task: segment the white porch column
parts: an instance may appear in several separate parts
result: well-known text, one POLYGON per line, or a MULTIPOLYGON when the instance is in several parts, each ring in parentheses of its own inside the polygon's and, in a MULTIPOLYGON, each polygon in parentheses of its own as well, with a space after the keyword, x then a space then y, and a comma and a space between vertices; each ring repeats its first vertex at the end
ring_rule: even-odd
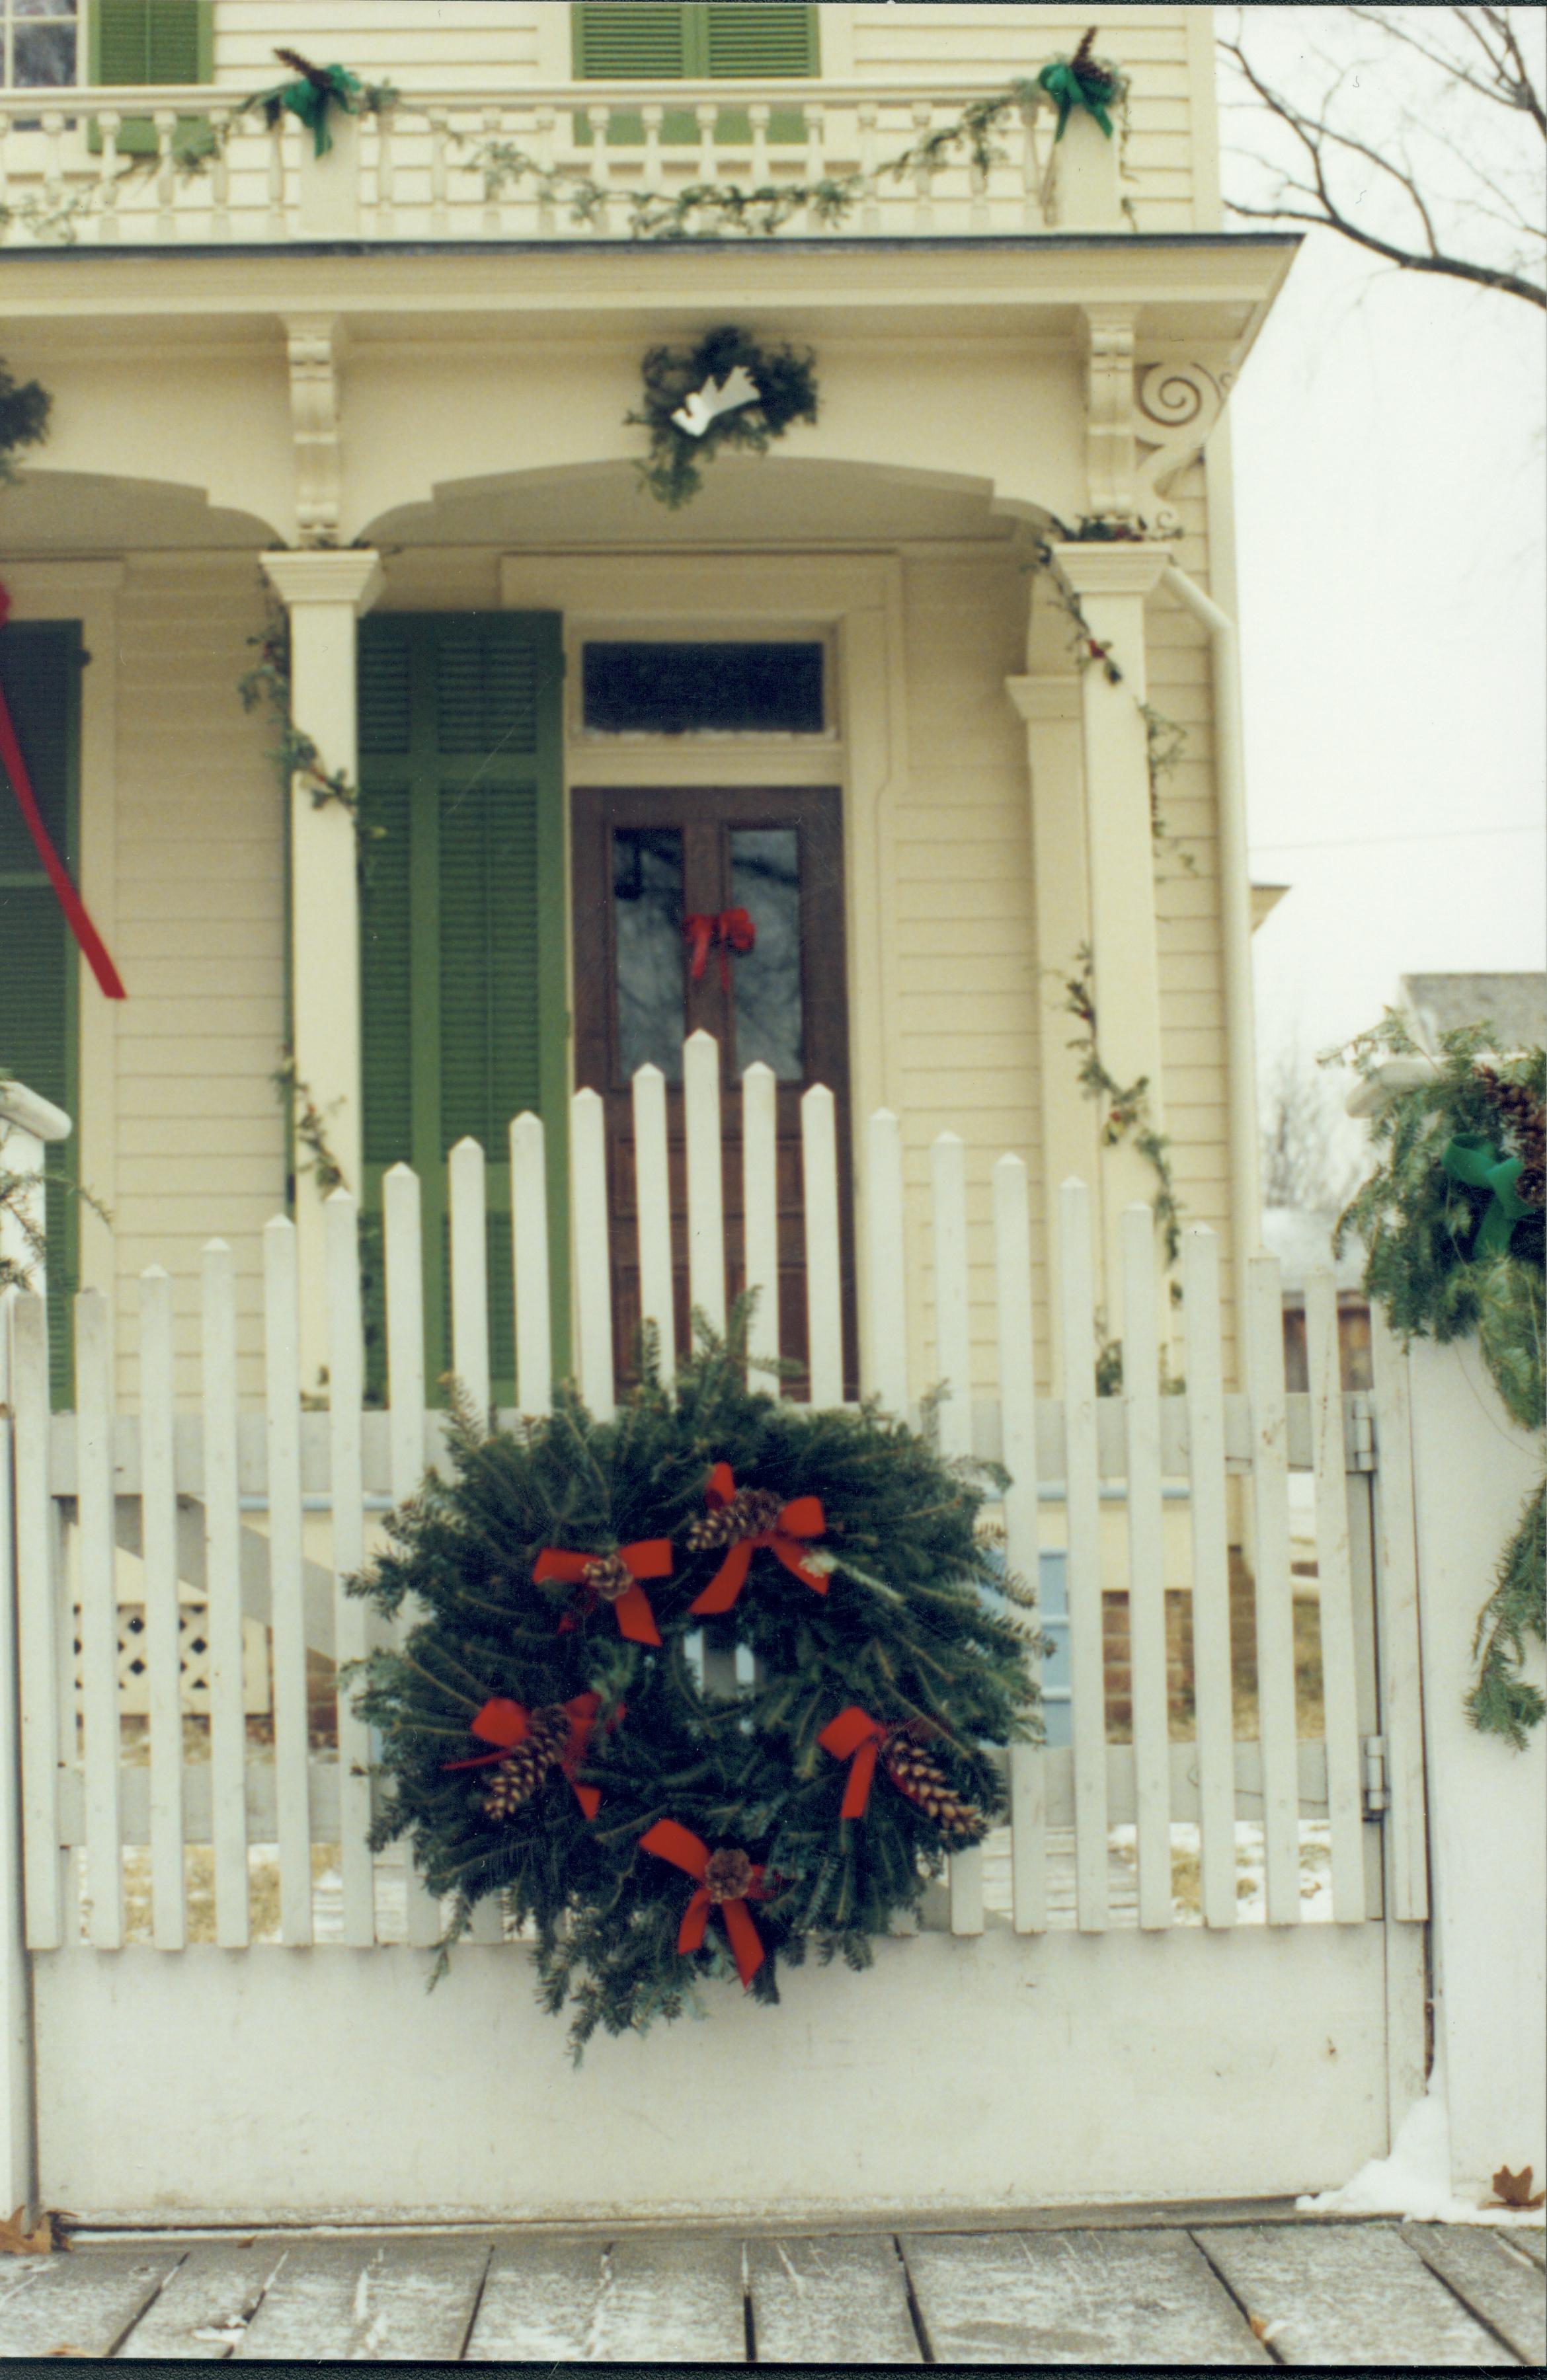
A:
MULTIPOLYGON (((360 1054, 358 851, 354 820, 340 803, 314 805, 308 781, 298 775, 291 786, 291 965, 292 1034, 297 1073, 324 1118, 328 1139, 351 1191, 361 1192, 360 1054)), ((315 743, 323 768, 357 783, 356 619, 377 598, 385 581, 375 552, 348 549, 271 552, 262 557, 264 570, 290 613, 291 714, 296 730, 315 743)), ((323 1204, 311 1183, 300 1181, 297 1192, 303 1379, 311 1386, 325 1361, 323 1204)))
MULTIPOLYGON (((1005 688, 1026 725, 1030 795, 1030 819, 1038 969, 1035 994, 1040 1070, 1042 1207, 1050 1281, 1056 1262, 1056 1187, 1073 1173, 1089 1184, 1100 1212, 1101 1177, 1097 1107, 1078 1083, 1078 1057, 1068 1046, 1078 1030, 1066 1005, 1060 982, 1076 972, 1078 952, 1091 937, 1080 683, 1070 675, 1009 677, 1005 688)), ((1061 1378, 1060 1302, 1050 1294, 1045 1326, 1053 1379, 1061 1378)))
MULTIPOLYGON (((1172 558, 1165 548, 1126 543, 1066 542, 1053 549, 1099 643, 1109 648, 1123 677, 1115 686, 1094 661, 1081 674, 1090 941, 1099 1047, 1105 1070, 1124 1088, 1146 1077, 1151 1121, 1164 1130, 1153 844, 1145 725, 1139 706, 1146 700, 1144 604, 1172 558)), ((1135 1200, 1152 1201, 1155 1175, 1128 1136, 1101 1151, 1102 1284, 1109 1330, 1115 1325, 1121 1266, 1119 1238, 1124 1208, 1135 1200)))

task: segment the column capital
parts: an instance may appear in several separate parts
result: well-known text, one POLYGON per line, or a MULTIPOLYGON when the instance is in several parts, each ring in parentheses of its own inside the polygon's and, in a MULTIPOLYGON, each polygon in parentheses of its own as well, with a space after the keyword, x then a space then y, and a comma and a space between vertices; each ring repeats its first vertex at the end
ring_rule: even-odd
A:
POLYGON ((1029 725, 1078 722, 1082 717, 1081 682, 1078 674, 1056 675, 1021 675, 1005 677, 1005 689, 1020 716, 1029 725))
POLYGON ((1126 540, 1100 540, 1056 541, 1051 549, 1071 587, 1078 596, 1135 596, 1141 600, 1152 593, 1174 559, 1173 545, 1126 540))
POLYGON ((310 549, 266 552, 260 556, 263 571, 287 607, 305 605, 339 605, 358 614, 366 612, 384 589, 385 580, 380 555, 373 549, 310 549))

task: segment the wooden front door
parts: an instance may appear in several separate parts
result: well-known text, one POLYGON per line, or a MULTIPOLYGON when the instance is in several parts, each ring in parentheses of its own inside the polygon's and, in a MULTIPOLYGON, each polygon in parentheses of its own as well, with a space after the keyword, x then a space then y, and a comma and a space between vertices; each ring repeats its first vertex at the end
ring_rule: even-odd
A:
MULTIPOLYGON (((836 1097, 843 1236, 846 1375, 855 1367, 841 797, 836 787, 799 788, 579 789, 574 795, 576 1084, 599 1091, 606 1105, 615 1334, 620 1385, 630 1377, 640 1311, 630 1083, 637 1067, 653 1062, 666 1077, 678 1350, 687 1348, 688 1319, 682 1073, 683 1038, 701 1027, 721 1045, 725 1231, 730 1297, 743 1287, 740 1072, 760 1060, 776 1075, 781 1354, 803 1366, 808 1350, 800 1148, 800 1095, 818 1083, 836 1097), (686 920, 746 911, 754 935, 748 950, 710 948, 697 976, 686 920)), ((788 1392, 805 1394, 804 1380, 793 1378, 788 1392)))

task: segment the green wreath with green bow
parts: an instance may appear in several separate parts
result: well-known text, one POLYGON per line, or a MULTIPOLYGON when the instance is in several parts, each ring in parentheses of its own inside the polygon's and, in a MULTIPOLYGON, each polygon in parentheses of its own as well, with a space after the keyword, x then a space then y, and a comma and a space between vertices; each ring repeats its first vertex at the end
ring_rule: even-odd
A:
POLYGON ((254 95, 246 104, 262 110, 271 130, 286 112, 293 115, 312 133, 314 158, 322 158, 334 147, 330 119, 335 111, 349 115, 379 112, 397 99, 392 85, 367 85, 339 64, 318 67, 293 49, 275 48, 275 57, 295 70, 296 79, 254 95))
POLYGON ((1078 107, 1090 115, 1108 140, 1114 136, 1112 111, 1122 106, 1127 92, 1127 79, 1114 63, 1092 55, 1097 28, 1090 28, 1071 57, 1051 61, 1036 78, 1037 85, 1055 105, 1058 117, 1054 142, 1063 139, 1070 115, 1078 107))

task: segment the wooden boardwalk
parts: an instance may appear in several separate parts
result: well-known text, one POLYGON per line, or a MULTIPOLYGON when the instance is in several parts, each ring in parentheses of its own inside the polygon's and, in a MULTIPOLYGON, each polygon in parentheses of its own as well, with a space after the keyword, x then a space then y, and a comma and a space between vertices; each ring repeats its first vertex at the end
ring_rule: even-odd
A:
POLYGON ((1024 2216, 981 2228, 798 2231, 543 2229, 82 2236, 70 2254, 19 2259, 0 2268, 0 2358, 86 2357, 144 2360, 583 2362, 620 2364, 1068 2364, 1504 2367, 1547 2362, 1541 2231, 1297 2219, 1261 2207, 1024 2216))

